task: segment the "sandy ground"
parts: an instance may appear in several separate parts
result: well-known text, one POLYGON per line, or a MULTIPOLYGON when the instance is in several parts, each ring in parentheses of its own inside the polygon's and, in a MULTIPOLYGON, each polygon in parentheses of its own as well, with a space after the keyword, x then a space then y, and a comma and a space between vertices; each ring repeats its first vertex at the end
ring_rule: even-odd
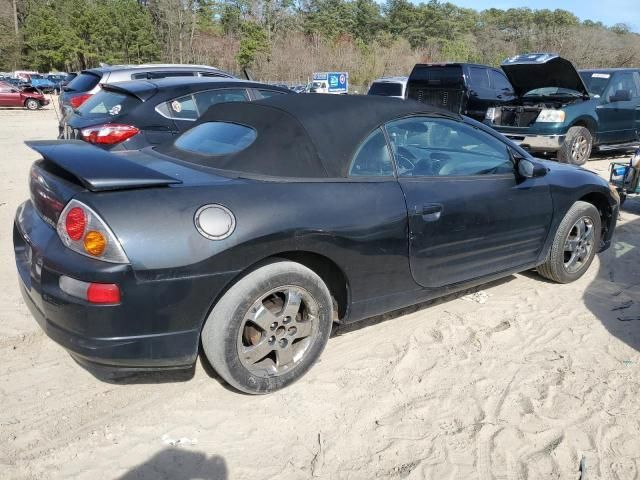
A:
MULTIPOLYGON (((28 197, 27 171, 36 154, 22 145, 25 139, 54 138, 57 126, 52 108, 37 112, 0 109, 0 479, 238 479, 297 478, 365 479, 378 478, 512 480, 536 479, 631 480, 640 476, 640 200, 629 200, 622 214, 614 247, 598 257, 587 274, 575 284, 560 286, 544 281, 534 273, 515 275, 473 291, 338 330, 317 365, 296 385, 269 396, 253 397, 232 392, 199 363, 191 375, 148 374, 108 383, 95 379, 41 332, 20 298, 13 256, 11 234, 13 214, 18 204, 28 197)), ((593 160, 588 166, 605 175, 609 159, 593 160)))

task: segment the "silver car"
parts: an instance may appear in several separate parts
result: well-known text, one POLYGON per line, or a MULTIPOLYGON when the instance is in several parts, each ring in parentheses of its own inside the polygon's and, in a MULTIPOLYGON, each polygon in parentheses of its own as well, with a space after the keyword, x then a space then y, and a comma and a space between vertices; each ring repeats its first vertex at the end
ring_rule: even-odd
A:
POLYGON ((59 106, 61 114, 60 125, 64 124, 65 118, 71 114, 91 96, 101 90, 101 85, 140 79, 155 79, 169 77, 209 77, 236 78, 231 74, 211 66, 178 64, 144 64, 142 65, 107 65, 82 71, 67 85, 63 89, 59 98, 59 106))

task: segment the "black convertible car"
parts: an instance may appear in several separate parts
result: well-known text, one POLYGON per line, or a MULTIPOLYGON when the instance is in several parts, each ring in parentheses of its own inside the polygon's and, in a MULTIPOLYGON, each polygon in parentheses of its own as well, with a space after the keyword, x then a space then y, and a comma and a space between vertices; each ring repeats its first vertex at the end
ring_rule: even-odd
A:
POLYGON ((30 178, 31 198, 18 208, 14 230, 15 255, 25 301, 47 334, 80 360, 124 369, 189 367, 196 360, 200 341, 208 361, 227 382, 244 392, 263 393, 277 390, 300 378, 318 358, 329 337, 332 322, 351 322, 486 282, 519 271, 536 268, 543 276, 563 284, 577 279, 587 270, 596 252, 610 246, 619 207, 617 194, 598 175, 577 167, 538 160, 478 122, 412 102, 386 98, 319 95, 282 95, 252 103, 224 103, 208 111, 194 126, 169 145, 116 154, 79 141, 41 141, 28 144, 44 157, 33 165, 30 178))

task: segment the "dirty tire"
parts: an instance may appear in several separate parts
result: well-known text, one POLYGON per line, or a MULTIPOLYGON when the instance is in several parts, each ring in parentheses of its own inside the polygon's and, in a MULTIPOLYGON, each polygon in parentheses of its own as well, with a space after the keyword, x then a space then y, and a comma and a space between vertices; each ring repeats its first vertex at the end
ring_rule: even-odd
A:
POLYGON ((258 267, 236 282, 217 303, 207 318, 202 333, 202 347, 211 366, 227 383, 241 391, 252 394, 264 394, 284 388, 301 378, 319 358, 328 340, 332 325, 332 300, 328 288, 316 273, 299 263, 283 260, 276 260, 258 267), (288 303, 287 298, 296 298, 297 293, 290 296, 289 292, 304 292, 303 300, 297 301, 300 306, 296 317, 285 316, 285 307, 288 303), (268 350, 267 356, 254 364, 248 358, 248 349, 260 347, 260 353, 254 352, 257 359, 261 358, 263 348, 268 350), (280 365, 282 341, 286 346, 288 341, 293 353, 289 353, 288 362, 280 365), (303 330, 312 332, 303 338, 288 337, 297 325, 301 335, 303 330), (261 316, 255 313, 257 304, 259 313, 267 304, 271 310, 261 316), (313 305, 308 310, 316 313, 303 318, 307 304, 313 305), (261 368, 274 368, 273 372, 262 371, 261 368), (313 328, 306 326, 305 320, 312 322, 313 328), (252 343, 244 344, 248 334, 252 343), (261 320, 253 324, 250 318, 261 320), (263 344, 274 339, 275 343, 263 344), (281 306, 276 302, 282 298, 281 306), (266 301, 264 295, 270 295, 266 301))
POLYGON ((29 110, 37 110, 39 107, 40 109, 40 104, 37 100, 33 99, 27 99, 25 102, 25 107, 29 110))
POLYGON ((593 138, 591 133, 586 127, 578 126, 574 126, 569 129, 562 145, 557 155, 558 161, 564 163, 568 163, 576 165, 583 165, 589 160, 593 144, 593 138))
POLYGON ((581 277, 588 269, 596 253, 599 249, 601 232, 601 218, 599 212, 595 206, 587 202, 577 201, 569 210, 561 222, 557 230, 548 256, 545 262, 537 267, 537 271, 541 276, 559 283, 570 283, 581 277), (571 261, 573 253, 566 250, 575 245, 578 228, 577 224, 582 222, 591 224, 592 231, 591 248, 577 266, 575 272, 565 266, 571 261))

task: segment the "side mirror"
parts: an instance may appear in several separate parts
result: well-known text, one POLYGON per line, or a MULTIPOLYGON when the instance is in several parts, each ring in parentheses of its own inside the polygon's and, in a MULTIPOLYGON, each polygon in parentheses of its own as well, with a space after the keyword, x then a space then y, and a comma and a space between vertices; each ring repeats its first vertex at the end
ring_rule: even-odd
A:
POLYGON ((609 102, 611 102, 630 101, 632 97, 631 95, 631 91, 629 90, 617 90, 614 94, 609 97, 609 102))
POLYGON ((519 175, 524 178, 536 178, 545 176, 547 173, 547 168, 537 163, 535 163, 525 158, 519 158, 517 165, 519 175))

